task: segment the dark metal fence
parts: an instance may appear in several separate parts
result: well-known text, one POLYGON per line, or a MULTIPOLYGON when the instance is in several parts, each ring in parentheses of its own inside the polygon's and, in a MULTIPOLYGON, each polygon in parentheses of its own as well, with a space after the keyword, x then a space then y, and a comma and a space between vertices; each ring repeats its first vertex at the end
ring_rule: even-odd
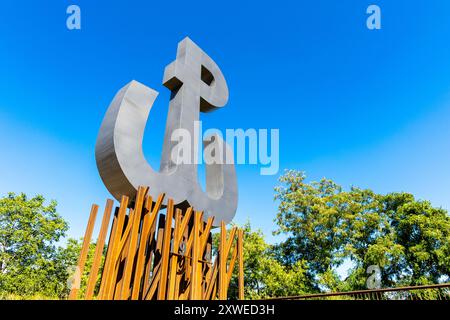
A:
POLYGON ((296 296, 273 298, 269 300, 450 300, 450 283, 442 284, 393 288, 380 289, 364 290, 347 292, 325 293, 296 296))

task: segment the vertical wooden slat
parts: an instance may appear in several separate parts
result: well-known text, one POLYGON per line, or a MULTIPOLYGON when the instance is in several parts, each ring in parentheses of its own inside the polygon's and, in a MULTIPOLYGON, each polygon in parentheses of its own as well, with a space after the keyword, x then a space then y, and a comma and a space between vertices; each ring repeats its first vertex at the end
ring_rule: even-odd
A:
POLYGON ((185 253, 186 251, 185 267, 185 271, 184 269, 185 274, 185 278, 186 282, 191 283, 192 269, 192 260, 191 258, 190 260, 194 234, 193 229, 193 223, 192 221, 192 226, 190 226, 189 230, 190 228, 189 238, 187 239, 185 253))
POLYGON ((154 295, 156 291, 157 293, 158 287, 159 289, 158 284, 160 280, 161 275, 159 271, 158 273, 156 270, 155 275, 152 280, 152 282, 145 297, 146 300, 151 300, 154 295))
POLYGON ((204 299, 208 300, 213 299, 213 292, 214 286, 216 286, 218 282, 218 271, 219 265, 218 267, 219 261, 219 259, 220 255, 217 255, 215 259, 211 273, 210 279, 204 296, 204 299))
POLYGON ((219 281, 218 288, 219 300, 225 300, 226 298, 226 290, 225 286, 226 280, 226 275, 227 269, 226 271, 227 256, 225 255, 226 249, 226 242, 227 242, 225 222, 223 220, 221 223, 220 239, 219 260, 219 270, 218 268, 219 276, 219 281))
POLYGON ((128 216, 126 220, 125 230, 123 234, 123 238, 120 244, 119 244, 117 265, 116 269, 116 273, 114 276, 115 279, 120 279, 116 283, 114 293, 114 300, 120 300, 122 296, 123 285, 124 281, 124 271, 127 259, 129 252, 129 247, 132 222, 133 222, 135 215, 134 209, 130 208, 128 216))
POLYGON ((191 216, 193 211, 192 207, 189 207, 186 211, 184 217, 182 221, 181 230, 182 233, 187 232, 187 229, 186 229, 191 219, 191 216))
POLYGON ((122 288, 121 299, 125 300, 129 298, 130 292, 131 277, 134 269, 134 265, 137 245, 138 241, 140 224, 141 220, 142 212, 144 201, 148 188, 140 187, 138 189, 134 211, 134 218, 131 225, 131 229, 130 240, 128 250, 128 254, 125 265, 122 288))
POLYGON ((231 259, 228 267, 227 274, 226 286, 227 288, 229 287, 229 283, 231 279, 235 264, 238 254, 238 249, 236 245, 233 249, 233 251, 231 259))
POLYGON ((207 292, 211 278, 213 267, 211 258, 212 252, 212 236, 210 232, 208 239, 204 253, 203 258, 203 271, 202 278, 202 299, 205 299, 205 296, 207 292))
POLYGON ((101 277, 100 289, 99 291, 98 298, 99 300, 103 300, 104 298, 106 282, 107 274, 108 270, 110 269, 113 246, 116 234, 118 219, 118 209, 116 206, 115 213, 113 216, 113 223, 108 242, 108 246, 106 255, 105 259, 105 263, 101 277))
MULTIPOLYGON (((155 239, 156 225, 158 214, 161 209, 161 206, 165 196, 164 192, 158 196, 158 199, 153 207, 151 214, 155 216, 155 220, 150 229, 148 238, 149 242, 145 258, 146 264, 145 262, 144 277, 144 283, 142 291, 146 293, 150 284, 150 276, 153 276, 155 265, 156 265, 153 260, 154 256, 156 258, 157 243, 157 239, 155 239)), ((159 229, 159 222, 158 224, 158 231, 159 229)))
POLYGON ((228 256, 230 252, 230 250, 233 244, 234 239, 236 234, 237 228, 235 227, 233 227, 230 232, 229 237, 226 243, 227 243, 225 249, 225 255, 228 256))
MULTIPOLYGON (((205 225, 203 222, 203 212, 201 212, 198 223, 199 227, 199 237, 197 241, 198 245, 198 249, 197 260, 194 262, 197 264, 197 268, 196 291, 197 289, 196 296, 196 300, 200 300, 203 295, 203 289, 202 285, 203 279, 203 260, 204 252, 206 247, 207 239, 204 235, 205 235, 205 225)), ((208 219, 211 221, 212 225, 212 219, 208 219)))
POLYGON ((98 210, 98 205, 92 205, 87 227, 86 229, 82 247, 79 258, 76 271, 78 276, 74 278, 77 283, 73 283, 69 296, 71 300, 77 299, 79 288, 81 284, 81 278, 83 274, 85 264, 88 253, 93 230, 95 223, 96 217, 98 210))
POLYGON ((156 244, 154 252, 154 259, 152 269, 153 267, 153 272, 160 265, 161 261, 163 244, 164 234, 164 232, 166 217, 164 214, 160 214, 159 217, 157 234, 156 235, 156 244))
MULTIPOLYGON (((228 239, 227 241, 226 233, 226 229, 224 235, 225 242, 224 251, 220 253, 223 258, 223 263, 224 269, 222 269, 223 274, 224 273, 222 277, 222 281, 220 281, 220 285, 222 286, 223 290, 218 292, 222 297, 221 299, 219 295, 219 300, 220 299, 223 300, 227 298, 228 293, 229 279, 231 277, 230 273, 228 269, 234 267, 234 261, 232 260, 233 265, 229 267, 227 267, 227 262, 230 251, 234 241, 237 229, 236 227, 233 227, 230 232, 230 234, 228 239)), ((237 254, 236 250, 234 254, 237 254)), ((220 286, 219 289, 220 290, 220 286)))
POLYGON ((211 233, 210 232, 214 221, 214 217, 209 217, 207 221, 207 223, 203 231, 202 230, 201 242, 200 240, 201 246, 200 251, 202 255, 205 250, 206 246, 211 233))
POLYGON ((148 288, 145 292, 143 296, 143 299, 146 300, 150 300, 154 297, 155 291, 156 293, 159 287, 158 286, 158 285, 160 282, 161 275, 160 270, 161 264, 159 264, 154 270, 154 274, 152 278, 151 282, 148 288))
POLYGON ((238 288, 238 299, 240 300, 244 300, 244 267, 243 246, 243 231, 241 228, 238 233, 238 242, 237 244, 239 252, 239 269, 238 288))
POLYGON ((144 269, 145 255, 145 251, 147 246, 148 240, 148 234, 150 230, 151 225, 151 215, 152 197, 148 195, 145 200, 144 206, 141 217, 142 223, 140 232, 138 236, 138 240, 136 258, 136 263, 134 267, 134 275, 131 296, 131 300, 137 300, 140 292, 142 279, 142 274, 144 269))
POLYGON ((105 209, 99 234, 95 250, 93 262, 88 280, 86 293, 85 295, 85 299, 88 300, 92 299, 97 281, 98 272, 103 255, 104 246, 109 224, 113 205, 113 200, 108 199, 106 203, 105 209))
POLYGON ((182 255, 183 255, 182 261, 183 265, 181 272, 178 273, 176 277, 175 288, 175 299, 180 300, 180 290, 185 289, 186 275, 187 266, 189 262, 187 258, 188 252, 187 248, 189 236, 189 224, 191 219, 192 211, 193 211, 191 206, 186 212, 185 216, 182 223, 180 237, 181 235, 180 245, 183 244, 184 248, 182 255))
POLYGON ((105 299, 109 300, 113 299, 114 291, 116 285, 116 281, 118 264, 117 260, 120 258, 119 252, 119 248, 122 237, 127 210, 129 198, 126 196, 122 196, 120 203, 117 220, 117 226, 112 246, 111 259, 110 257, 111 262, 110 263, 105 271, 105 288, 101 299, 105 299))
POLYGON ((147 247, 149 243, 149 238, 150 232, 153 226, 156 222, 156 218, 162 201, 162 197, 160 197, 155 205, 154 210, 151 209, 152 199, 150 196, 147 200, 146 207, 148 212, 145 217, 144 220, 141 233, 141 239, 139 247, 138 257, 135 270, 135 276, 133 286, 132 296, 132 300, 138 299, 139 295, 142 278, 143 273, 145 268, 145 256, 147 247))
MULTIPOLYGON (((155 237, 156 229, 156 219, 152 226, 149 233, 149 243, 146 256, 146 263, 144 273, 144 281, 143 292, 146 292, 150 283, 150 276, 152 275, 153 271, 152 269, 153 265, 153 258, 155 254, 156 248, 156 241, 155 237)), ((158 214, 159 210, 157 210, 156 215, 158 214)))
POLYGON ((212 236, 210 232, 208 234, 206 245, 204 252, 203 258, 205 262, 203 266, 202 283, 202 296, 203 298, 206 291, 211 277, 212 265, 211 257, 212 253, 212 236))
POLYGON ((173 199, 168 199, 168 203, 166 213, 166 219, 165 223, 163 244, 163 249, 161 253, 161 268, 160 272, 161 276, 160 278, 158 292, 157 294, 158 300, 166 300, 167 282, 167 278, 169 262, 170 248, 170 241, 172 230, 172 223, 174 207, 173 199))
POLYGON ((193 233, 192 252, 191 256, 192 258, 191 282, 190 299, 192 300, 196 300, 200 299, 201 295, 199 291, 199 284, 198 284, 201 279, 199 279, 199 275, 200 241, 200 228, 201 228, 200 224, 202 223, 201 218, 201 212, 196 211, 194 215, 193 233))
POLYGON ((216 282, 215 280, 214 285, 212 289, 212 294, 210 299, 213 300, 217 300, 218 298, 218 293, 217 295, 218 289, 219 284, 217 280, 216 282))
POLYGON ((176 275, 178 264, 179 243, 181 239, 181 235, 182 229, 181 231, 182 212, 180 209, 176 209, 175 218, 175 227, 172 239, 173 242, 172 255, 170 258, 169 282, 168 285, 168 300, 175 300, 175 289, 176 275))

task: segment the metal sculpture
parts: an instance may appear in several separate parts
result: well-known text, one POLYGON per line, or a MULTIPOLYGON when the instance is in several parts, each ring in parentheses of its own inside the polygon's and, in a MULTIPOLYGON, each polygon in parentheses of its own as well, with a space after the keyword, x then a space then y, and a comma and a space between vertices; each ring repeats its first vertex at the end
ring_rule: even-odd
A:
MULTIPOLYGON (((142 148, 143 135, 149 113, 158 93, 137 81, 132 81, 117 93, 107 111, 99 132, 95 152, 98 169, 105 186, 116 199, 120 200, 123 194, 134 200, 138 186, 150 186, 150 195, 155 199, 162 193, 173 199, 175 206, 182 208, 192 207, 204 213, 203 217, 204 221, 214 216, 214 226, 219 226, 222 221, 228 224, 233 218, 237 208, 237 181, 232 152, 225 142, 217 135, 204 141, 205 145, 211 144, 217 150, 221 151, 219 157, 221 161, 211 164, 206 164, 206 193, 202 191, 198 178, 196 159, 198 147, 196 139, 191 139, 191 162, 181 163, 171 155, 178 153, 172 152, 178 144, 170 138, 175 129, 186 129, 194 138, 194 123, 199 120, 199 112, 208 112, 224 106, 228 99, 228 88, 223 75, 216 63, 193 42, 187 37, 179 43, 176 60, 165 68, 163 83, 171 92, 160 170, 156 172, 145 159, 142 148)), ((163 205, 168 205, 164 200, 163 205)))
POLYGON ((96 145, 96 159, 99 172, 106 187, 120 203, 114 213, 107 243, 107 251, 103 253, 113 208, 114 200, 107 200, 89 276, 80 293, 81 279, 86 263, 98 209, 98 205, 93 204, 77 266, 77 275, 71 288, 69 299, 155 299, 159 300, 174 299, 225 299, 237 261, 239 273, 238 282, 240 300, 244 298, 243 257, 243 231, 234 227, 227 233, 226 224, 233 219, 237 206, 237 183, 232 151, 218 135, 205 138, 204 146, 215 151, 215 162, 206 163, 206 192, 202 191, 197 179, 197 160, 198 144, 196 139, 188 140, 190 151, 188 161, 179 161, 179 146, 172 133, 182 130, 195 138, 195 122, 199 120, 199 112, 207 112, 224 106, 228 99, 228 90, 224 77, 215 62, 187 37, 179 43, 176 60, 167 66, 164 73, 163 83, 171 92, 160 170, 156 172, 145 159, 142 148, 143 135, 149 113, 158 93, 136 81, 132 81, 117 93, 107 111, 101 126, 96 145), (211 229, 215 226, 220 226, 220 237, 216 260, 212 260, 213 247, 211 229), (165 214, 159 213, 165 206, 165 214))

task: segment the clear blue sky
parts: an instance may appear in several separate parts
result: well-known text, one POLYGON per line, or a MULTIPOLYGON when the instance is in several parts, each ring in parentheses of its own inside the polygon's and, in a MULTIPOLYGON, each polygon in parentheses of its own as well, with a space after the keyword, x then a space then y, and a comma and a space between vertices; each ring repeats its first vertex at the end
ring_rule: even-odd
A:
MULTIPOLYGON (((420 1, 409 0, 273 1, 129 1, 71 0, 21 1, 3 0, 0 6, 0 196, 10 191, 44 195, 59 202, 59 211, 70 223, 69 237, 82 237, 92 201, 103 206, 108 194, 97 173, 94 156, 95 139, 104 114, 116 91, 133 78, 160 92, 149 122, 144 143, 145 154, 154 167, 159 163, 169 92, 161 83, 164 67, 175 58, 177 43, 187 35, 203 48, 220 66, 228 82, 230 97, 227 107, 203 117, 204 128, 280 128, 280 167, 306 170, 311 179, 330 178, 345 186, 355 185, 372 188, 377 192, 406 191, 450 210, 450 2, 446 0, 420 1), (80 5, 82 12, 82 31, 69 31, 66 27, 66 7, 71 4, 80 5), (366 8, 371 4, 380 5, 382 12, 382 30, 371 31, 366 28, 366 8)), ((238 166, 240 201, 236 221, 240 224, 248 219, 272 241, 276 205, 273 201, 273 188, 277 182, 277 176, 260 176, 258 167, 238 166)))

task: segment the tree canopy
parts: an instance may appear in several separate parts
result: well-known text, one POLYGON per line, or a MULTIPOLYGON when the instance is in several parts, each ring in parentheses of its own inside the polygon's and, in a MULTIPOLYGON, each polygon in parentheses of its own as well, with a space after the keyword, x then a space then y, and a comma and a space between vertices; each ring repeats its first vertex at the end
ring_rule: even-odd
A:
POLYGON ((406 192, 383 194, 378 194, 371 190, 354 187, 346 190, 331 180, 323 179, 318 182, 305 183, 306 176, 303 172, 290 170, 280 178, 281 185, 275 188, 275 197, 279 202, 279 209, 275 220, 278 227, 274 234, 283 235, 287 238, 273 248, 279 261, 286 267, 291 268, 299 261, 306 262, 307 283, 317 290, 349 290, 366 289, 367 271, 368 266, 378 266, 381 271, 381 286, 386 287, 402 285, 417 285, 435 283, 448 279, 450 275, 450 218, 446 210, 433 207, 429 201, 418 200, 412 195, 406 192), (351 261, 352 267, 347 278, 341 282, 335 270, 346 261, 351 261))
MULTIPOLYGON (((249 221, 242 228, 244 232, 243 252, 244 256, 244 277, 245 281, 244 292, 246 299, 259 299, 277 296, 298 295, 305 294, 311 289, 306 287, 305 276, 305 262, 299 261, 288 267, 283 265, 275 258, 272 246, 266 243, 263 235, 260 230, 252 230, 249 221)), ((235 267, 231 281, 228 296, 232 299, 237 299, 238 295, 238 278, 237 267, 235 267)), ((214 247, 217 248, 219 243, 219 235, 217 232, 213 237, 214 247)))
POLYGON ((7 197, 0 199, 0 291, 10 293, 19 293, 23 295, 32 295, 38 293, 49 295, 60 291, 59 283, 50 280, 56 277, 59 271, 53 261, 58 252, 55 245, 64 235, 68 228, 67 224, 56 211, 56 202, 52 201, 46 206, 45 200, 41 195, 28 199, 25 194, 16 195, 11 192, 7 197))
MULTIPOLYGON (((69 291, 69 280, 71 271, 76 264, 81 246, 81 241, 69 239, 64 247, 56 245, 65 236, 68 229, 68 224, 57 212, 57 201, 52 201, 47 204, 43 196, 39 195, 29 199, 25 194, 18 194, 11 193, 0 199, 0 298, 21 298, 57 299, 66 297, 69 291)), ((87 264, 91 263, 91 259, 93 248, 91 248, 87 264)))

